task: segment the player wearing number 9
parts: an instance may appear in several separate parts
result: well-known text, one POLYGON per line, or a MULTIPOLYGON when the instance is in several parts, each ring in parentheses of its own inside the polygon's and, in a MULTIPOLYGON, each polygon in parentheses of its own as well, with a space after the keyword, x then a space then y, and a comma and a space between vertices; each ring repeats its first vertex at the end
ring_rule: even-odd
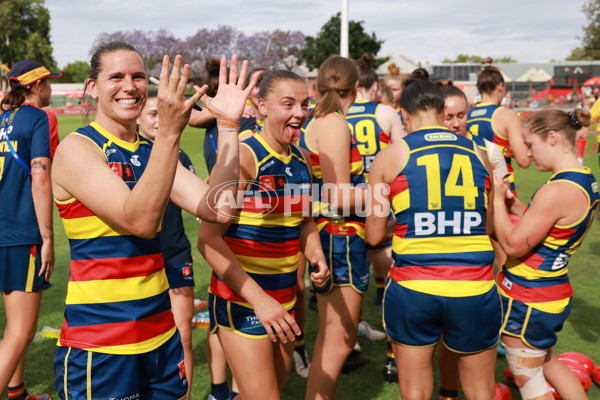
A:
POLYGON ((501 306, 493 275, 494 252, 486 229, 491 175, 489 162, 472 141, 453 133, 442 126, 444 101, 440 88, 428 81, 426 70, 418 69, 412 73, 400 99, 401 110, 409 135, 381 151, 376 157, 371 169, 371 209, 367 221, 367 239, 372 246, 392 237, 394 263, 390 271, 383 303, 383 315, 386 331, 392 340, 402 397, 430 398, 433 390, 432 355, 439 340, 450 350, 459 354, 459 369, 463 390, 467 398, 493 396, 495 358, 501 320, 501 306), (390 204, 395 218, 391 224, 387 224, 390 204), (381 192, 387 201, 381 202, 381 192))
POLYGON ((374 101, 379 85, 379 79, 375 71, 370 67, 374 57, 369 53, 364 53, 358 61, 360 72, 356 101, 350 108, 346 117, 360 153, 363 158, 363 172, 368 183, 368 173, 376 154, 391 143, 398 140, 406 135, 400 118, 392 106, 377 103, 374 101))
POLYGON ((531 161, 527 153, 527 149, 523 141, 522 128, 520 118, 514 110, 499 106, 506 93, 505 83, 501 72, 497 67, 487 66, 478 73, 477 86, 483 100, 468 112, 467 129, 472 135, 481 137, 492 142, 500 147, 504 155, 508 170, 511 190, 516 197, 515 181, 511 161, 512 157, 520 167, 527 168, 531 161))

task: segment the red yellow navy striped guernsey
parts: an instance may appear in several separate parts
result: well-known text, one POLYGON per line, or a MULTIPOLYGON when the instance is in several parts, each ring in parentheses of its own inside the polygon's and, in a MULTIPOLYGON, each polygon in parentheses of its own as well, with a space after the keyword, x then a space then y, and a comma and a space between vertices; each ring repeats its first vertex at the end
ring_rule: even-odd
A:
POLYGON ((350 107, 346 116, 350 128, 358 149, 363 159, 363 170, 365 177, 365 181, 368 182, 368 174, 371 165, 377 153, 389 145, 391 142, 390 134, 384 131, 377 118, 377 109, 381 104, 364 100, 362 101, 357 101, 350 107))
POLYGON ((390 278, 399 284, 412 290, 435 295, 453 297, 473 296, 488 292, 494 285, 493 267, 494 253, 485 226, 486 211, 490 186, 489 174, 476 149, 477 144, 442 127, 435 126, 420 129, 402 139, 407 149, 407 158, 400 172, 390 185, 390 196, 396 223, 392 244, 394 264, 390 272, 390 278))
MULTIPOLYGON (((257 134, 241 142, 253 153, 256 168, 255 177, 244 194, 243 205, 237 212, 224 236, 224 240, 235 255, 241 266, 259 285, 268 294, 280 302, 287 311, 295 307, 296 297, 297 271, 299 259, 300 233, 304 218, 311 216, 311 178, 307 163, 300 149, 294 144, 290 145, 289 156, 282 156, 271 149, 261 136, 257 134)), ((235 292, 217 275, 213 271, 209 291, 214 295, 250 308, 250 304, 235 292)))
MULTIPOLYGON (((56 201, 69 243, 71 252, 70 275, 66 300, 65 315, 58 345, 109 354, 139 354, 154 350, 171 338, 176 330, 171 308, 159 238, 142 239, 98 217, 74 197, 66 201, 56 201)), ((73 134, 85 137, 97 145, 105 155, 107 163, 113 171, 119 175, 129 187, 133 188, 145 169, 151 152, 152 142, 138 136, 136 142, 130 143, 118 139, 95 122, 73 134)))
POLYGON ((588 200, 588 208, 586 213, 579 221, 567 226, 561 226, 555 225, 544 239, 527 254, 520 258, 509 257, 498 278, 499 288, 502 294, 529 305, 533 308, 550 313, 560 313, 565 310, 573 293, 568 277, 568 263, 572 255, 576 252, 590 228, 600 200, 597 182, 588 166, 583 170, 567 170, 559 172, 550 177, 546 184, 554 182, 566 182, 574 185, 583 191, 588 200))
MULTIPOLYGON (((366 211, 361 215, 353 214, 344 218, 342 222, 337 222, 333 223, 328 217, 329 213, 329 204, 321 193, 324 184, 322 176, 320 158, 319 152, 312 148, 306 141, 306 131, 315 118, 310 117, 304 124, 298 145, 309 153, 311 159, 313 178, 313 182, 320 193, 315 193, 314 197, 316 200, 313 207, 313 212, 318 230, 325 230, 332 234, 348 236, 348 235, 357 234, 366 242, 366 237, 364 225, 366 211)), ((352 135, 349 128, 348 134, 351 134, 351 144, 349 149, 350 155, 350 183, 353 187, 358 188, 365 187, 365 177, 363 171, 363 160, 356 141, 352 135)))

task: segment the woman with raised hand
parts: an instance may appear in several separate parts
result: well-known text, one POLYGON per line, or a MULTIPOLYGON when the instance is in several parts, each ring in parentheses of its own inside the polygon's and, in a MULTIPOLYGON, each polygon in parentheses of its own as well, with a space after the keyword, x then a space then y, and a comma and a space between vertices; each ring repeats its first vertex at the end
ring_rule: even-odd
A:
POLYGON ((192 106, 207 89, 195 87, 196 92, 189 100, 184 97, 190 69, 189 65, 182 66, 182 58, 176 55, 171 73, 168 55, 163 59, 158 92, 158 114, 161 122, 154 143, 139 137, 136 123, 147 97, 148 85, 146 68, 139 52, 127 42, 109 42, 93 53, 87 87, 97 106, 96 121, 66 137, 57 149, 52 176, 53 191, 71 248, 70 278, 66 302, 65 317, 54 362, 55 384, 60 398, 185 398, 188 389, 182 348, 173 317, 158 234, 168 198, 183 209, 206 220, 224 221, 231 212, 220 196, 235 194, 238 168, 237 132, 244 104, 252 85, 243 90, 247 62, 243 64, 238 78, 237 57, 233 55, 228 84, 225 58, 221 60, 220 88, 214 99, 204 97, 204 104, 216 114, 221 131, 218 159, 210 186, 179 163, 180 136, 188 121, 192 106))
POLYGON ((197 246, 214 271, 210 285, 209 306, 212 332, 217 334, 243 399, 279 399, 291 367, 294 339, 301 332, 294 318, 298 262, 300 250, 317 270, 311 273, 311 281, 318 287, 325 285, 329 277, 317 230, 311 214, 311 181, 309 157, 296 145, 302 125, 306 119, 309 99, 307 87, 301 77, 290 71, 278 70, 268 74, 261 82, 258 104, 259 112, 265 117, 262 131, 240 143, 239 207, 226 224, 201 223, 197 246))
POLYGON ((299 144, 310 153, 315 183, 319 189, 318 202, 315 206, 315 216, 324 253, 328 255, 328 264, 332 278, 326 287, 316 290, 319 316, 319 327, 308 379, 306 399, 334 398, 337 390, 337 381, 343 365, 355 345, 363 295, 367 288, 370 275, 364 231, 364 214, 358 215, 365 198, 363 167, 362 158, 354 141, 345 117, 356 96, 359 74, 355 61, 339 56, 330 56, 319 68, 317 87, 320 99, 305 126, 299 144))
POLYGON ((498 278, 504 313, 501 339, 505 348, 507 361, 523 399, 553 399, 545 380, 550 382, 563 399, 587 399, 581 384, 574 374, 558 360, 553 351, 557 339, 556 332, 560 331, 571 309, 572 288, 567 275, 569 259, 580 246, 592 223, 599 203, 598 184, 588 167, 582 166, 577 159, 575 147, 576 131, 591 124, 589 112, 579 109, 569 112, 553 107, 536 113, 525 122, 523 137, 530 157, 540 171, 550 171, 553 175, 533 196, 527 207, 513 196, 500 175, 494 177, 494 223, 495 235, 508 257, 498 278), (521 217, 516 226, 510 219, 508 212, 521 217))
POLYGON ((495 284, 493 267, 494 253, 486 228, 490 223, 487 210, 491 168, 487 159, 474 142, 443 127, 444 98, 439 87, 427 80, 429 74, 423 69, 417 69, 411 75, 399 101, 409 135, 379 152, 372 166, 370 176, 370 211, 367 217, 367 238, 372 246, 392 237, 394 264, 390 271, 383 303, 383 317, 387 333, 392 340, 402 398, 413 399, 431 398, 433 387, 433 353, 438 342, 459 355, 458 367, 463 390, 467 398, 493 398, 496 351, 501 321, 501 304, 495 284), (395 217, 392 225, 388 224, 390 205, 395 217))

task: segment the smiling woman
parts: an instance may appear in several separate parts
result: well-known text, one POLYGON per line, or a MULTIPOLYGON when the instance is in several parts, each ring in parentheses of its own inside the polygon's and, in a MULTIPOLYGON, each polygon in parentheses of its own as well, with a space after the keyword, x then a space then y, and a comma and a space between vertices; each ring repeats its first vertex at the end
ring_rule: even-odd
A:
POLYGON ((71 248, 70 278, 66 303, 65 319, 58 344, 54 367, 57 391, 61 398, 84 396, 88 398, 185 398, 188 386, 183 360, 183 352, 172 314, 160 243, 156 236, 169 198, 180 207, 202 219, 220 221, 228 211, 215 206, 224 191, 236 192, 235 185, 228 184, 237 177, 239 165, 238 159, 237 132, 245 101, 253 85, 243 90, 247 61, 243 65, 238 80, 237 57, 233 55, 231 72, 227 83, 226 59, 221 60, 220 88, 214 98, 204 97, 204 104, 219 110, 219 151, 215 172, 210 181, 215 195, 206 200, 204 194, 212 188, 178 162, 180 136, 188 121, 192 108, 207 88, 195 87, 196 92, 189 100, 184 97, 190 69, 177 55, 169 76, 169 56, 163 58, 158 97, 158 113, 161 121, 154 143, 137 135, 137 119, 147 99, 146 68, 138 51, 126 42, 111 42, 98 49, 91 59, 91 73, 87 83, 91 96, 97 103, 96 121, 66 137, 57 150, 53 172, 53 191, 71 248))
POLYGON ((211 332, 216 332, 222 345, 243 399, 278 399, 290 370, 295 337, 302 334, 295 319, 297 274, 300 250, 317 270, 309 277, 317 287, 322 287, 329 276, 315 223, 310 215, 309 201, 310 195, 310 164, 308 155, 295 145, 302 123, 307 119, 308 93, 304 81, 295 73, 281 70, 269 73, 261 82, 257 109, 264 117, 264 129, 240 144, 240 207, 228 224, 200 224, 198 247, 214 271, 210 286, 209 306, 211 319, 211 332))

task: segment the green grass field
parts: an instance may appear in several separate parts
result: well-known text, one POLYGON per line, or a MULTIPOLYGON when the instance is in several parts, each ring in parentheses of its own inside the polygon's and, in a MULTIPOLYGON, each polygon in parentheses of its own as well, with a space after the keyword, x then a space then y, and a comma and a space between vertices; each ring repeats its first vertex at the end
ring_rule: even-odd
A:
MULTIPOLYGON (((596 363, 600 363, 600 273, 600 228, 597 221, 592 227, 584 243, 570 263, 569 273, 575 291, 572 313, 559 337, 556 352, 575 351, 584 353, 591 357, 596 363)), ((398 385, 384 382, 382 372, 386 349, 385 342, 371 342, 361 337, 360 342, 364 353, 372 359, 368 365, 348 375, 342 374, 339 382, 338 399, 399 399, 398 385)), ((58 215, 55 211, 56 265, 51 281, 53 287, 44 293, 38 331, 45 326, 60 328, 63 320, 64 303, 68 278, 69 253, 68 244, 58 215)), ((53 398, 58 399, 53 383, 52 365, 55 349, 55 340, 42 338, 39 334, 28 351, 26 374, 26 383, 30 393, 49 393, 53 398)), ((195 328, 193 333, 195 364, 191 399, 206 399, 210 389, 209 373, 206 364, 205 345, 206 329, 195 328)), ((203 130, 188 128, 183 134, 182 147, 191 158, 199 175, 206 176, 206 170, 202 156, 203 130)), ((516 169, 519 198, 529 199, 535 190, 548 178, 549 174, 538 172, 533 165, 527 170, 516 169)), ((193 248, 196 284, 196 297, 206 299, 210 273, 210 269, 197 250, 193 248)), ((283 399, 303 399, 307 382, 292 371, 283 393, 283 399)), ((375 293, 373 280, 365 297, 363 312, 365 319, 382 330, 379 310, 373 303, 375 293)), ((59 116, 60 138, 84 125, 81 116, 59 116)), ((317 313, 307 310, 306 343, 310 355, 317 329, 317 313)), ((197 222, 192 216, 185 214, 185 225, 190 241, 194 247, 197 239, 197 222)), ((584 163, 591 168, 599 178, 597 154, 587 155, 584 163)), ((500 358, 497 363, 496 376, 498 382, 505 382, 503 372, 507 365, 504 359, 500 358)), ((590 399, 600 399, 600 389, 595 385, 587 392, 590 399)), ((3 305, 0 305, 0 328, 6 323, 3 305)), ((513 398, 520 398, 517 390, 513 389, 513 398)))

